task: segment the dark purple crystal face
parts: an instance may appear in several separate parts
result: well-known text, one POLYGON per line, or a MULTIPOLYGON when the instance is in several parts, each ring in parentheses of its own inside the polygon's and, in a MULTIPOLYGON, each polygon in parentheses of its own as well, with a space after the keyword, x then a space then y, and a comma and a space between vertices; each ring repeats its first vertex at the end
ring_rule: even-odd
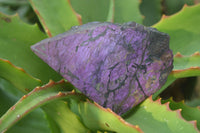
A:
POLYGON ((119 114, 123 114, 130 109, 158 90, 165 82, 169 73, 170 73, 173 67, 173 57, 172 52, 169 48, 169 36, 152 28, 148 28, 133 22, 120 25, 121 24, 104 23, 94 22, 79 26, 74 27, 69 31, 49 39, 44 40, 32 46, 32 50, 55 70, 60 73, 63 77, 69 81, 83 93, 96 102, 103 106, 103 107, 110 108, 115 112, 119 114))

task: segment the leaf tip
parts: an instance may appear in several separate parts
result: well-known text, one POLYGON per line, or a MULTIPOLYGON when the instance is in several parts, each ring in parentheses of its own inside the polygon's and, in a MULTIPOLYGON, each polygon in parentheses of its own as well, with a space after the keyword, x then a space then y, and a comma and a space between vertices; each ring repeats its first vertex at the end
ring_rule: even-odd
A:
POLYGON ((177 52, 174 56, 174 57, 181 58, 184 56, 179 52, 177 52))
POLYGON ((45 19, 41 16, 40 12, 36 9, 36 6, 35 6, 33 1, 31 0, 29 0, 30 3, 34 11, 38 17, 44 28, 45 32, 45 34, 46 32, 48 36, 51 37, 52 37, 52 35, 44 20, 45 19))
POLYGON ((169 18, 169 16, 168 16, 164 14, 163 14, 161 18, 161 20, 163 20, 167 18, 169 18))
POLYGON ((71 4, 70 0, 67 0, 70 7, 72 11, 75 15, 76 16, 78 21, 81 26, 82 24, 82 16, 75 11, 71 4))
POLYGON ((200 52, 198 51, 196 52, 191 56, 200 56, 200 52))
POLYGON ((183 9, 189 7, 186 3, 183 5, 183 9))
POLYGON ((66 94, 62 92, 59 91, 57 95, 59 97, 65 96, 66 94))

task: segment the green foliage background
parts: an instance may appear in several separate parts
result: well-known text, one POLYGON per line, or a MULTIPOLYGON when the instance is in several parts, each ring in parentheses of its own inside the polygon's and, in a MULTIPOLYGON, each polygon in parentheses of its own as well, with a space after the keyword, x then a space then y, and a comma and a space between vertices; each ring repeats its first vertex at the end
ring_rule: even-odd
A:
MULTIPOLYGON (((159 99, 159 95, 163 91, 177 79, 191 77, 200 75, 200 5, 198 0, 123 0, 52 0, 0 0, 0 98, 0 132, 17 133, 15 132, 26 133, 51 133, 62 133, 109 132, 129 133, 142 132, 152 133, 159 132, 173 133, 182 132, 199 132, 200 128, 200 114, 199 107, 190 107, 183 102, 176 102, 172 99, 163 100, 159 99), (161 31, 169 34, 171 38, 170 43, 170 47, 173 51, 174 57, 174 68, 168 78, 167 82, 160 90, 123 116, 119 116, 110 110, 102 107, 92 101, 88 100, 87 97, 80 93, 69 83, 63 80, 61 76, 52 69, 40 59, 30 50, 30 46, 48 37, 51 37, 64 32, 72 26, 83 24, 92 21, 108 21, 118 23, 133 21, 148 26, 154 27, 161 31)), ((196 99, 198 106, 200 100, 196 99)))

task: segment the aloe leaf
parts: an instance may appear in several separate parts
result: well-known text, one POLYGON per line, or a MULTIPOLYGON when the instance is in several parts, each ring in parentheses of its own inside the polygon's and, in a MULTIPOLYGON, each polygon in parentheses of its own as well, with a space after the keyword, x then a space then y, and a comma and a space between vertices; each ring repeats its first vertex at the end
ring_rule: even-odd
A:
MULTIPOLYGON (((13 106, 1 117, 0 122, 0 132, 5 131, 12 126, 22 118, 29 113, 34 109, 44 104, 54 100, 57 99, 64 98, 62 97, 70 96, 68 97, 75 95, 74 92, 69 92, 64 93, 64 90, 71 90, 68 88, 68 84, 70 84, 63 81, 58 82, 60 83, 54 83, 52 80, 50 83, 43 87, 36 87, 33 91, 26 95, 25 95, 13 106)), ((82 96, 78 97, 81 98, 81 97, 82 96)))
POLYGON ((163 100, 162 103, 170 102, 169 103, 169 105, 170 109, 174 110, 181 109, 181 114, 185 120, 186 119, 188 121, 196 121, 197 126, 200 131, 200 108, 198 107, 190 107, 185 104, 184 101, 178 102, 173 101, 171 97, 170 99, 167 100, 163 100))
MULTIPOLYGON (((47 120, 46 115, 46 113, 40 109, 37 109, 35 110, 29 114, 19 122, 16 125, 12 126, 12 128, 5 133, 21 133, 26 132, 33 133, 37 132, 38 133, 42 133, 51 132, 51 130, 49 127, 49 120, 47 120)), ((7 81, 6 80, 0 79, 0 117, 13 105, 16 103, 19 98, 19 97, 23 96, 23 94, 11 84, 7 81)))
POLYGON ((89 132, 90 130, 82 124, 79 117, 69 109, 68 104, 69 103, 59 100, 57 100, 43 106, 42 108, 48 116, 49 117, 56 122, 53 124, 57 124, 57 125, 59 128, 59 132, 63 132, 78 133, 78 132, 82 133, 89 132))
POLYGON ((162 17, 161 21, 158 22, 154 27, 161 31, 169 34, 171 38, 170 39, 170 47, 173 51, 174 55, 175 54, 178 52, 179 52, 184 55, 187 56, 191 55, 198 51, 200 51, 200 46, 199 44, 200 40, 199 35, 200 37, 200 24, 199 26, 200 18, 200 14, 199 16, 200 8, 200 4, 196 5, 191 7, 185 6, 184 7, 181 11, 171 16, 167 17, 166 16, 162 17))
POLYGON ((109 10, 109 8, 110 2, 108 2, 112 0, 80 0, 82 1, 78 0, 70 0, 71 4, 73 8, 77 13, 81 15, 82 19, 83 24, 84 23, 87 23, 93 21, 104 21, 102 22, 106 21, 109 10))
POLYGON ((46 117, 46 113, 41 109, 39 108, 34 110, 32 111, 34 112, 32 112, 25 117, 23 118, 11 128, 6 131, 6 133, 48 133, 52 132, 51 128, 50 127, 49 122, 46 117))
POLYGON ((70 105, 70 109, 74 112, 79 116, 86 127, 95 131, 97 130, 102 131, 109 131, 113 132, 122 133, 126 132, 129 133, 133 133, 142 132, 137 123, 135 123, 136 126, 130 124, 125 121, 118 115, 108 108, 106 109, 96 103, 91 103, 90 101, 84 102, 71 101, 70 105))
POLYGON ((165 10, 164 9, 165 13, 165 14, 170 15, 177 12, 177 11, 181 10, 181 8, 185 5, 183 4, 192 5, 196 2, 193 0, 180 0, 182 1, 178 0, 165 0, 163 3, 165 10))
POLYGON ((140 127, 144 132, 153 133, 157 132, 168 133, 187 132, 194 133, 199 132, 197 129, 194 121, 192 122, 185 121, 181 116, 180 112, 181 110, 172 111, 169 107, 169 103, 161 104, 161 100, 159 99, 155 101, 154 102, 150 96, 148 99, 147 99, 141 104, 131 112, 125 116, 125 120, 130 123, 133 124, 138 124, 140 127))
POLYGON ((27 0, 0 0, 0 3, 6 4, 17 5, 22 5, 27 4, 27 0))
POLYGON ((83 95, 78 93, 72 92, 68 85, 70 84, 63 81, 56 83, 52 81, 46 85, 42 87, 38 87, 28 94, 23 96, 17 103, 13 106, 1 117, 0 122, 0 131, 5 131, 34 109, 40 106, 45 105, 42 107, 49 117, 57 123, 61 131, 65 132, 69 131, 72 132, 81 131, 85 132, 90 130, 94 131, 99 130, 113 131, 120 132, 126 131, 131 132, 139 132, 141 131, 138 126, 134 126, 127 123, 119 116, 107 109, 105 109, 98 105, 90 102, 89 101, 85 102, 83 101, 87 98, 83 95), (68 102, 58 101, 60 99, 65 99, 72 98, 76 101, 81 103, 76 105, 76 106, 80 108, 80 116, 78 116, 69 110, 67 103, 68 102), (84 125, 81 124, 81 119, 84 120, 84 125), (104 124, 105 125, 101 125, 101 123, 104 124), (52 102, 54 103, 49 103, 52 102))
POLYGON ((30 46, 35 43, 47 37, 43 34, 36 25, 29 25, 21 21, 18 15, 8 16, 0 13, 0 58, 6 59, 10 61, 17 66, 22 67, 25 71, 33 76, 38 78, 42 80, 42 82, 46 83, 50 79, 52 79, 56 81, 62 78, 59 74, 58 74, 45 63, 40 59, 30 50, 30 46), (33 66, 34 63, 34 68, 33 66))
POLYGON ((160 20, 162 13, 162 8, 161 4, 162 0, 154 0, 148 1, 150 0, 142 0, 140 6, 141 13, 144 15, 143 24, 147 26, 150 26, 154 24, 160 20))
POLYGON ((173 70, 168 77, 167 81, 163 87, 153 95, 153 99, 154 99, 166 88, 173 82, 178 78, 190 77, 195 76, 199 76, 200 74, 200 56, 199 52, 196 52, 196 53, 190 56, 184 56, 179 53, 174 56, 174 68, 173 70))
POLYGON ((197 23, 200 22, 200 14, 199 16, 200 8, 200 4, 191 7, 185 6, 184 7, 181 11, 171 16, 167 17, 163 17, 160 22, 153 26, 155 27, 159 30, 165 32, 169 34, 171 38, 170 41, 170 47, 172 50, 175 56, 174 57, 174 68, 172 72, 169 76, 167 81, 163 87, 157 92, 153 95, 153 99, 154 99, 169 85, 178 78, 188 77, 193 76, 199 76, 200 74, 200 64, 199 59, 200 59, 199 55, 200 47, 199 43, 200 41, 199 35, 200 37, 200 25, 197 23), (189 16, 194 16, 190 19, 187 19, 191 17, 189 16))
POLYGON ((15 87, 19 89, 23 92, 26 93, 30 91, 36 86, 37 86, 41 85, 41 81, 33 77, 28 74, 21 68, 19 68, 10 63, 8 60, 5 60, 0 58, 0 77, 2 77, 12 83, 15 87))
POLYGON ((142 15, 140 14, 139 5, 139 1, 137 0, 114 0, 114 22, 117 23, 122 23, 132 21, 142 24, 142 15))
POLYGON ((0 102, 1 100, 0 105, 0 116, 2 116, 14 103, 15 105, 15 103, 17 99, 16 97, 9 93, 5 91, 4 90, 5 84, 6 84, 5 82, 3 86, 2 84, 3 80, 1 78, 0 81, 0 102))
POLYGON ((35 12, 40 20, 40 21, 44 28, 46 33, 50 37, 54 36, 60 33, 62 33, 71 28, 72 26, 81 24, 81 20, 79 15, 77 13, 76 14, 72 8, 70 3, 69 0, 61 0, 53 1, 49 2, 49 0, 29 0, 30 3, 35 12))
POLYGON ((194 53, 193 55, 189 56, 184 56, 179 53, 174 56, 174 71, 178 70, 189 69, 187 68, 195 69, 195 67, 200 67, 200 53, 198 52, 194 53))
POLYGON ((140 14, 139 7, 139 1, 125 0, 126 1, 116 0, 100 0, 102 1, 96 0, 71 0, 71 2, 72 6, 77 13, 81 14, 83 22, 83 23, 87 23, 93 21, 98 21, 102 22, 107 21, 113 22, 120 23, 131 21, 134 21, 138 23, 142 23, 142 15, 140 14))

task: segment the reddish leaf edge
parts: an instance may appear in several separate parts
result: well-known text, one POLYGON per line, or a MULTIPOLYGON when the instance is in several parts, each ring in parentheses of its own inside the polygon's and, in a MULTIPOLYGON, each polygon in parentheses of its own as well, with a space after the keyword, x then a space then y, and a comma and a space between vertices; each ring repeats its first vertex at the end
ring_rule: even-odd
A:
MULTIPOLYGON (((34 11, 39 18, 41 23, 42 23, 43 26, 46 34, 50 37, 54 37, 53 36, 50 30, 46 24, 45 20, 44 19, 40 13, 37 9, 35 5, 32 1, 33 0, 29 0, 30 3, 34 11)), ((82 24, 82 19, 81 15, 76 12, 73 8, 71 4, 70 0, 67 0, 68 3, 72 11, 75 15, 76 16, 78 21, 81 26, 82 24)))
POLYGON ((170 107, 170 101, 168 101, 164 103, 162 103, 162 99, 160 98, 158 98, 158 99, 154 101, 152 98, 152 94, 148 99, 149 99, 151 103, 156 103, 162 106, 163 106, 163 105, 167 107, 167 111, 174 112, 176 112, 177 116, 181 119, 188 123, 192 124, 194 128, 198 133, 199 131, 197 127, 197 121, 195 120, 189 121, 185 120, 185 119, 181 114, 182 109, 172 110, 170 107))
POLYGON ((41 23, 42 23, 43 26, 45 31, 49 37, 52 37, 51 31, 50 30, 46 24, 42 16, 41 15, 32 1, 33 0, 29 0, 30 4, 31 4, 34 11, 39 18, 41 23))
POLYGON ((160 20, 161 21, 159 21, 153 25, 152 26, 152 27, 156 27, 156 25, 160 25, 158 24, 162 23, 162 21, 174 16, 180 13, 186 9, 187 8, 198 6, 198 4, 189 6, 190 5, 185 4, 184 5, 181 10, 177 12, 172 15, 169 15, 169 16, 165 14, 163 14, 160 20))
MULTIPOLYGON (((80 93, 77 93, 75 90, 67 91, 66 90, 63 86, 67 84, 71 84, 67 81, 67 82, 63 79, 55 83, 53 80, 48 81, 50 82, 45 85, 40 87, 39 86, 34 89, 29 93, 21 97, 16 104, 11 107, 10 108, 0 119, 0 125, 2 124, 3 126, 3 122, 6 121, 7 118, 6 117, 11 113, 14 111, 15 113, 15 118, 7 127, 2 129, 1 125, 0 128, 2 133, 4 133, 5 132, 16 123, 24 117, 29 113, 35 109, 39 107, 43 106, 43 105, 55 100, 61 100, 70 99, 71 97, 79 101, 86 102, 95 106, 99 109, 112 114, 119 119, 120 122, 125 125, 135 129, 139 132, 144 132, 138 127, 140 126, 136 125, 137 126, 130 124, 127 122, 120 116, 115 113, 110 109, 108 108, 104 108, 98 104, 87 98, 84 94, 80 93), (39 93, 39 92, 50 88, 55 86, 58 85, 59 85, 59 91, 57 92, 54 94, 32 106, 23 112, 24 113, 19 114, 15 111, 17 107, 18 109, 20 104, 25 99, 32 95, 34 92, 35 94, 39 93)), ((52 89, 54 89, 53 87, 52 89)))
POLYGON ((107 21, 113 23, 114 22, 115 10, 115 0, 110 0, 109 10, 108 13, 107 17, 107 21))
POLYGON ((173 99, 173 97, 168 98, 170 99, 164 100, 163 101, 160 97, 161 101, 160 99, 161 104, 163 104, 168 103, 169 109, 173 111, 176 110, 174 111, 179 110, 180 110, 179 115, 186 121, 192 123, 195 127, 195 128, 199 133, 200 131, 200 130, 197 125, 197 120, 186 120, 182 115, 182 111, 184 110, 180 107, 179 107, 176 109, 171 109, 170 105, 173 101, 176 105, 176 103, 179 104, 179 103, 184 104, 185 107, 188 108, 192 108, 190 109, 194 108, 198 110, 200 113, 200 107, 199 106, 195 107, 192 107, 184 103, 186 102, 183 100, 179 102, 175 102, 173 99))
MULTIPOLYGON (((39 85, 42 85, 42 81, 41 80, 34 77, 25 71, 23 68, 16 66, 13 64, 8 60, 0 58, 0 61, 2 61, 9 65, 15 69, 23 73, 31 79, 32 79, 39 83, 39 85)), ((26 88, 22 91, 27 93, 31 91, 27 88, 26 88)), ((6 79, 6 80, 10 81, 7 79, 6 79)))
MULTIPOLYGON (((178 69, 180 70, 173 69, 171 73, 169 74, 177 78, 183 78, 180 76, 179 75, 184 72, 186 73, 190 73, 191 71, 200 72, 200 67, 198 66, 194 66, 184 69, 178 69)), ((178 58, 191 57, 200 57, 200 52, 198 51, 193 54, 189 56, 185 56, 183 55, 179 52, 177 52, 174 56, 174 58, 178 58)), ((190 75, 193 76, 198 76, 196 75, 190 75)))
POLYGON ((23 68, 16 66, 13 64, 8 60, 0 58, 1 61, 5 62, 11 66, 22 72, 27 74, 28 76, 34 79, 39 81, 40 82, 42 81, 40 80, 36 78, 35 78, 29 74, 27 73, 26 72, 23 68))
POLYGON ((121 122, 125 125, 133 128, 137 130, 138 132, 142 133, 144 132, 140 129, 139 125, 133 125, 127 122, 119 115, 114 112, 109 108, 105 108, 98 104, 99 103, 88 101, 90 100, 85 101, 88 102, 90 104, 94 104, 94 106, 95 106, 101 110, 103 110, 105 112, 111 113, 112 114, 121 122))
POLYGON ((71 2, 72 1, 68 0, 67 1, 72 11, 76 16, 79 23, 80 25, 84 24, 82 22, 82 16, 74 10, 74 9, 71 4, 71 2))
POLYGON ((26 25, 31 26, 35 26, 39 29, 38 25, 36 24, 29 24, 25 22, 21 19, 20 18, 19 13, 17 13, 10 15, 4 13, 0 11, 0 15, 1 14, 4 16, 0 17, 0 20, 3 20, 8 23, 11 23, 13 18, 16 17, 18 18, 18 21, 26 25))
POLYGON ((80 100, 84 100, 86 98, 83 94, 77 93, 74 91, 65 91, 65 87, 63 87, 67 84, 71 84, 68 82, 63 81, 65 80, 58 81, 60 82, 55 82, 51 80, 47 84, 41 87, 37 87, 34 89, 29 93, 23 96, 18 100, 16 104, 11 107, 10 108, 0 119, 0 132, 4 133, 5 132, 11 127, 24 117, 35 109, 54 100, 60 100, 67 97, 74 96, 78 97, 80 100), (52 95, 46 96, 40 101, 39 101, 35 104, 27 105, 31 107, 24 106, 28 104, 29 103, 23 103, 23 105, 21 105, 23 101, 33 94, 34 92, 34 94, 40 96, 37 94, 41 91, 45 90, 47 89, 51 89, 50 91, 54 93, 50 94, 52 95), (19 111, 21 110, 19 109, 23 107, 25 107, 26 108, 22 110, 24 111, 19 111), (59 85, 57 90, 54 87, 57 85, 59 85), (57 91, 59 92, 55 92, 54 91, 57 91))

